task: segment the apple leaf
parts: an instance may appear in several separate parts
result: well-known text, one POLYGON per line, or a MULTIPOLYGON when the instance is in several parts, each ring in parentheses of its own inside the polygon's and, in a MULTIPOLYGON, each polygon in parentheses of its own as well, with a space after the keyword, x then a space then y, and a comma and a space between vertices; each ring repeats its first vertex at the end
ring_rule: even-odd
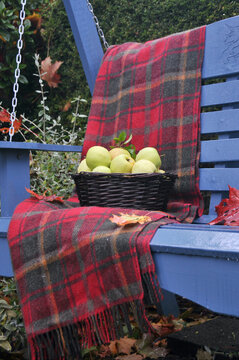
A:
POLYGON ((61 75, 57 74, 57 71, 62 64, 64 62, 60 61, 56 61, 53 65, 52 62, 52 61, 50 57, 47 57, 46 59, 41 62, 41 78, 47 82, 50 88, 51 87, 58 87, 58 85, 60 81, 60 76, 61 75))
POLYGON ((232 226, 239 226, 239 190, 228 185, 229 189, 229 197, 228 199, 224 199, 215 207, 218 217, 209 223, 209 225, 213 225, 218 224, 232 226))
POLYGON ((127 135, 125 131, 122 131, 118 136, 113 139, 115 143, 115 145, 114 146, 110 146, 110 148, 119 147, 121 147, 127 150, 130 154, 133 159, 137 158, 136 157, 136 149, 134 145, 129 143, 132 139, 132 134, 129 135, 128 139, 126 139, 127 135))
POLYGON ((124 226, 130 224, 134 224, 136 223, 143 224, 152 220, 149 216, 141 216, 134 214, 129 215, 129 214, 120 213, 120 215, 117 215, 113 214, 111 218, 109 220, 113 223, 117 224, 119 226, 124 226))
POLYGON ((125 131, 122 131, 119 135, 118 139, 120 142, 124 142, 125 140, 127 135, 125 131))

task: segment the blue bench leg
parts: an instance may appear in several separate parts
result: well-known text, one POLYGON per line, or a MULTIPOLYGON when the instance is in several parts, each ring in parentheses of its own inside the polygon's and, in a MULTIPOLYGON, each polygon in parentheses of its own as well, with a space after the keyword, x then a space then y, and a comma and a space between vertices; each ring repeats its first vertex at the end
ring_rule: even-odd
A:
POLYGON ((173 315, 176 317, 180 316, 179 315, 179 310, 177 302, 175 295, 173 293, 163 289, 161 289, 163 295, 163 299, 161 302, 161 307, 163 314, 167 316, 169 315, 173 315))

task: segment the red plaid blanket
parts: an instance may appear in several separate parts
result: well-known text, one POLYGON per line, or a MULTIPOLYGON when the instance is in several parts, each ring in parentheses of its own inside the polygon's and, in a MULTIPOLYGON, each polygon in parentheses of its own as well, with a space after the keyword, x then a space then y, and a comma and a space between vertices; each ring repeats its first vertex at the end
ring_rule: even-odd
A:
POLYGON ((201 68, 204 50, 205 26, 196 29, 157 40, 150 41, 145 44, 135 43, 126 43, 122 45, 110 47, 106 53, 97 77, 83 150, 83 157, 90 146, 100 144, 108 147, 113 144, 113 139, 123 130, 133 135, 133 142, 138 150, 147 146, 156 147, 162 155, 162 169, 177 174, 176 191, 173 195, 168 210, 176 214, 180 221, 192 222, 197 214, 202 216, 203 206, 203 201, 200 194, 198 182, 199 153, 201 68))
MULTIPOLYGON (((158 227, 164 224, 176 221, 173 217, 161 212, 150 212, 128 209, 115 209, 95 207, 79 207, 77 203, 67 201, 63 203, 50 203, 42 200, 28 199, 17 206, 10 224, 8 236, 12 259, 32 360, 46 360, 80 358, 81 347, 104 343, 123 335, 122 323, 126 323, 130 332, 129 311, 133 313, 144 333, 152 330, 145 313, 144 302, 155 303, 159 309, 159 288, 150 251, 150 241, 158 227), (110 215, 124 212, 150 216, 152 221, 143 225, 130 225, 120 228, 109 221, 110 215)), ((121 129, 131 132, 137 149, 148 145, 156 147, 164 154, 164 170, 177 172, 179 178, 175 204, 171 203, 171 208, 176 208, 180 218, 191 222, 197 211, 201 212, 201 199, 198 188, 198 149, 200 82, 200 70, 203 54, 205 27, 142 44, 131 43, 112 47, 107 51, 97 79, 84 147, 84 154, 89 147, 96 144, 109 145, 121 129)))
POLYGON ((149 246, 149 242, 159 226, 176 221, 162 212, 149 212, 129 209, 90 207, 79 207, 77 203, 67 201, 63 204, 46 202, 31 198, 18 205, 11 222, 8 235, 15 275, 32 359, 56 360, 74 358, 80 358, 81 348, 95 344, 107 343, 111 340, 124 336, 122 323, 126 324, 130 333, 131 329, 129 315, 131 311, 143 332, 151 332, 151 326, 145 314, 143 299, 147 302, 155 304, 160 310, 160 295, 149 246), (108 219, 113 215, 123 211, 129 214, 148 215, 153 220, 149 223, 119 227, 108 219))

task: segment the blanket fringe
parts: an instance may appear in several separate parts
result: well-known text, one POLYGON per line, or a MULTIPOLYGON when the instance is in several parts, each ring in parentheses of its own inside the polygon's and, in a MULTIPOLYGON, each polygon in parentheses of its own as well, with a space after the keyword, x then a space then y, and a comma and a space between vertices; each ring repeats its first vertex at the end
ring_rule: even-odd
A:
POLYGON ((130 303, 124 303, 113 307, 95 315, 92 315, 85 319, 76 323, 56 328, 46 333, 36 335, 28 338, 29 350, 31 360, 82 360, 81 350, 85 348, 89 348, 94 345, 98 346, 99 345, 108 343, 112 340, 116 340, 125 336, 123 324, 127 326, 129 335, 132 335, 132 330, 130 322, 130 314, 134 314, 135 319, 143 333, 153 331, 151 325, 146 316, 144 306, 141 300, 136 300, 130 303))

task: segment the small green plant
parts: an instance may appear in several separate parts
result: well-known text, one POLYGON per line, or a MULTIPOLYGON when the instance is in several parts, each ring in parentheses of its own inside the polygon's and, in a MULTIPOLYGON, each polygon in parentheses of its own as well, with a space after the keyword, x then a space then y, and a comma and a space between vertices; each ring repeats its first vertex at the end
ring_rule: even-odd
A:
POLYGON ((23 319, 18 299, 15 280, 11 278, 7 279, 2 278, 0 281, 0 351, 9 352, 9 353, 14 352, 20 351, 26 348, 26 337, 23 319))

